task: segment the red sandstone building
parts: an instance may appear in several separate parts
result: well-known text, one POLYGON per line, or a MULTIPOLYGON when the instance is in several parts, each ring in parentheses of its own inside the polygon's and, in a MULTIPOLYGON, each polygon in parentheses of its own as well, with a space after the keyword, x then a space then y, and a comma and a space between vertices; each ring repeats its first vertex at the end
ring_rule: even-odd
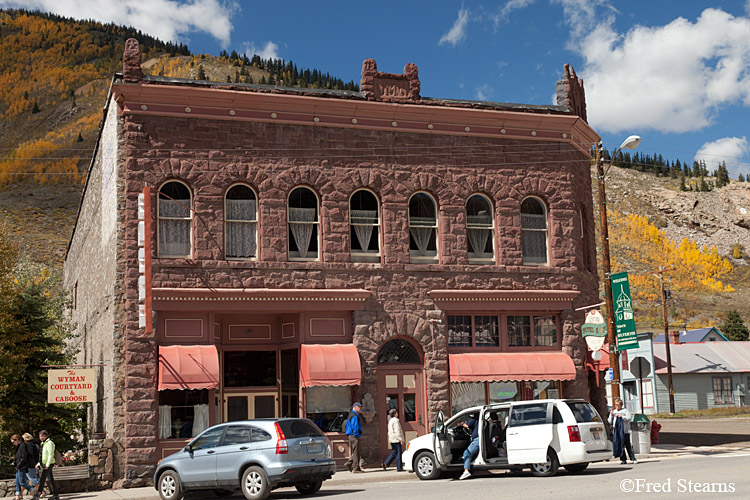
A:
POLYGON ((341 425, 353 401, 363 402, 367 424, 363 444, 365 456, 377 461, 387 448, 386 409, 397 407, 408 438, 427 432, 436 412, 504 398, 583 397, 601 405, 602 395, 584 367, 586 350, 579 331, 584 316, 574 308, 598 302, 589 153, 598 136, 586 123, 584 93, 578 78, 567 69, 558 87, 558 105, 538 106, 422 98, 416 65, 408 64, 402 74, 380 73, 373 60, 364 61, 360 93, 179 80, 141 75, 137 41, 126 45, 124 73, 115 77, 65 264, 65 285, 75 296, 74 318, 82 335, 80 363, 101 366, 97 402, 90 407, 89 428, 94 437, 111 438, 111 472, 100 477, 104 484, 135 485, 148 483, 156 460, 182 447, 189 438, 213 423, 258 417, 307 416, 329 434, 337 461, 350 453, 341 425))

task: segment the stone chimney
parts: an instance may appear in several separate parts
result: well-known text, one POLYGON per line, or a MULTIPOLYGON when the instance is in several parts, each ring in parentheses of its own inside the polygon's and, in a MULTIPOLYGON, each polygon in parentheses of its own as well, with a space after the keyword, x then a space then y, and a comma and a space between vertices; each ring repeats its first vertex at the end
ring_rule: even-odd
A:
POLYGON ((680 332, 678 331, 671 331, 670 334, 670 342, 674 344, 680 344, 680 332))
POLYGON ((142 81, 141 59, 141 55, 139 47, 139 43, 135 38, 131 38, 126 41, 123 56, 123 81, 133 83, 142 81))
POLYGON ((566 106, 572 113, 578 116, 585 121, 587 121, 587 113, 586 108, 585 93, 583 85, 583 80, 578 78, 574 70, 569 64, 564 64, 564 78, 556 83, 556 99, 558 105, 566 106))
POLYGON ((377 71, 377 62, 373 59, 366 59, 363 63, 360 86, 361 90, 365 93, 367 99, 372 100, 390 102, 417 102, 421 100, 420 92, 421 86, 418 75, 418 69, 415 64, 409 63, 404 67, 403 74, 386 73, 377 71))

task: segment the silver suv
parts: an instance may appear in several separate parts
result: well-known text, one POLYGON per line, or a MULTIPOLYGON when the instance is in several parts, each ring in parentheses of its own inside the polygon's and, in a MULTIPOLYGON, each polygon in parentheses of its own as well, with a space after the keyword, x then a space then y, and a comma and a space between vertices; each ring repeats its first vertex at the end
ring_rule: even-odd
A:
POLYGON ((248 500, 261 500, 266 498, 272 490, 281 487, 294 486, 300 493, 308 495, 316 493, 321 487, 324 480, 329 479, 335 473, 335 464, 331 457, 330 441, 309 419, 295 418, 260 419, 219 424, 206 430, 195 438, 182 450, 165 458, 158 463, 154 478, 154 484, 162 500, 181 500, 187 490, 212 490, 220 497, 240 490, 248 500))

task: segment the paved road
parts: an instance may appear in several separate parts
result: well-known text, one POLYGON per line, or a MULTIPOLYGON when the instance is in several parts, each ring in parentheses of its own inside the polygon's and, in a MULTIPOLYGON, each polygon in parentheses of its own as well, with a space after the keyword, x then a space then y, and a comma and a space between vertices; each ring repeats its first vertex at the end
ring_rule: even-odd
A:
MULTIPOLYGON (((676 458, 648 459, 635 465, 622 466, 618 463, 595 464, 582 474, 572 475, 563 470, 557 476, 550 478, 535 478, 529 472, 516 475, 508 473, 480 473, 470 480, 462 481, 450 478, 433 481, 419 481, 410 474, 410 479, 401 481, 347 484, 342 481, 327 483, 314 498, 342 500, 386 500, 407 499, 411 500, 468 499, 474 500, 525 499, 606 499, 618 496, 631 499, 675 499, 682 498, 699 499, 750 498, 750 452, 733 452, 708 456, 695 455, 676 458)), ((269 498, 275 500, 300 498, 295 490, 276 490, 269 498)))

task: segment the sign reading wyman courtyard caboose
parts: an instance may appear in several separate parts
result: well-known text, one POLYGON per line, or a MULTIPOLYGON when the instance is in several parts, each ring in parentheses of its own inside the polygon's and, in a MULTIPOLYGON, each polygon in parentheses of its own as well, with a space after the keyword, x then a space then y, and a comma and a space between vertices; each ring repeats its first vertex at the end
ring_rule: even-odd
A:
POLYGON ((95 369, 87 368, 89 369, 78 369, 48 370, 48 403, 82 403, 91 402, 95 401, 96 381, 95 369))
POLYGON ((614 306, 617 346, 618 350, 624 350, 638 347, 638 342, 628 278, 627 272, 611 274, 611 281, 614 306))

